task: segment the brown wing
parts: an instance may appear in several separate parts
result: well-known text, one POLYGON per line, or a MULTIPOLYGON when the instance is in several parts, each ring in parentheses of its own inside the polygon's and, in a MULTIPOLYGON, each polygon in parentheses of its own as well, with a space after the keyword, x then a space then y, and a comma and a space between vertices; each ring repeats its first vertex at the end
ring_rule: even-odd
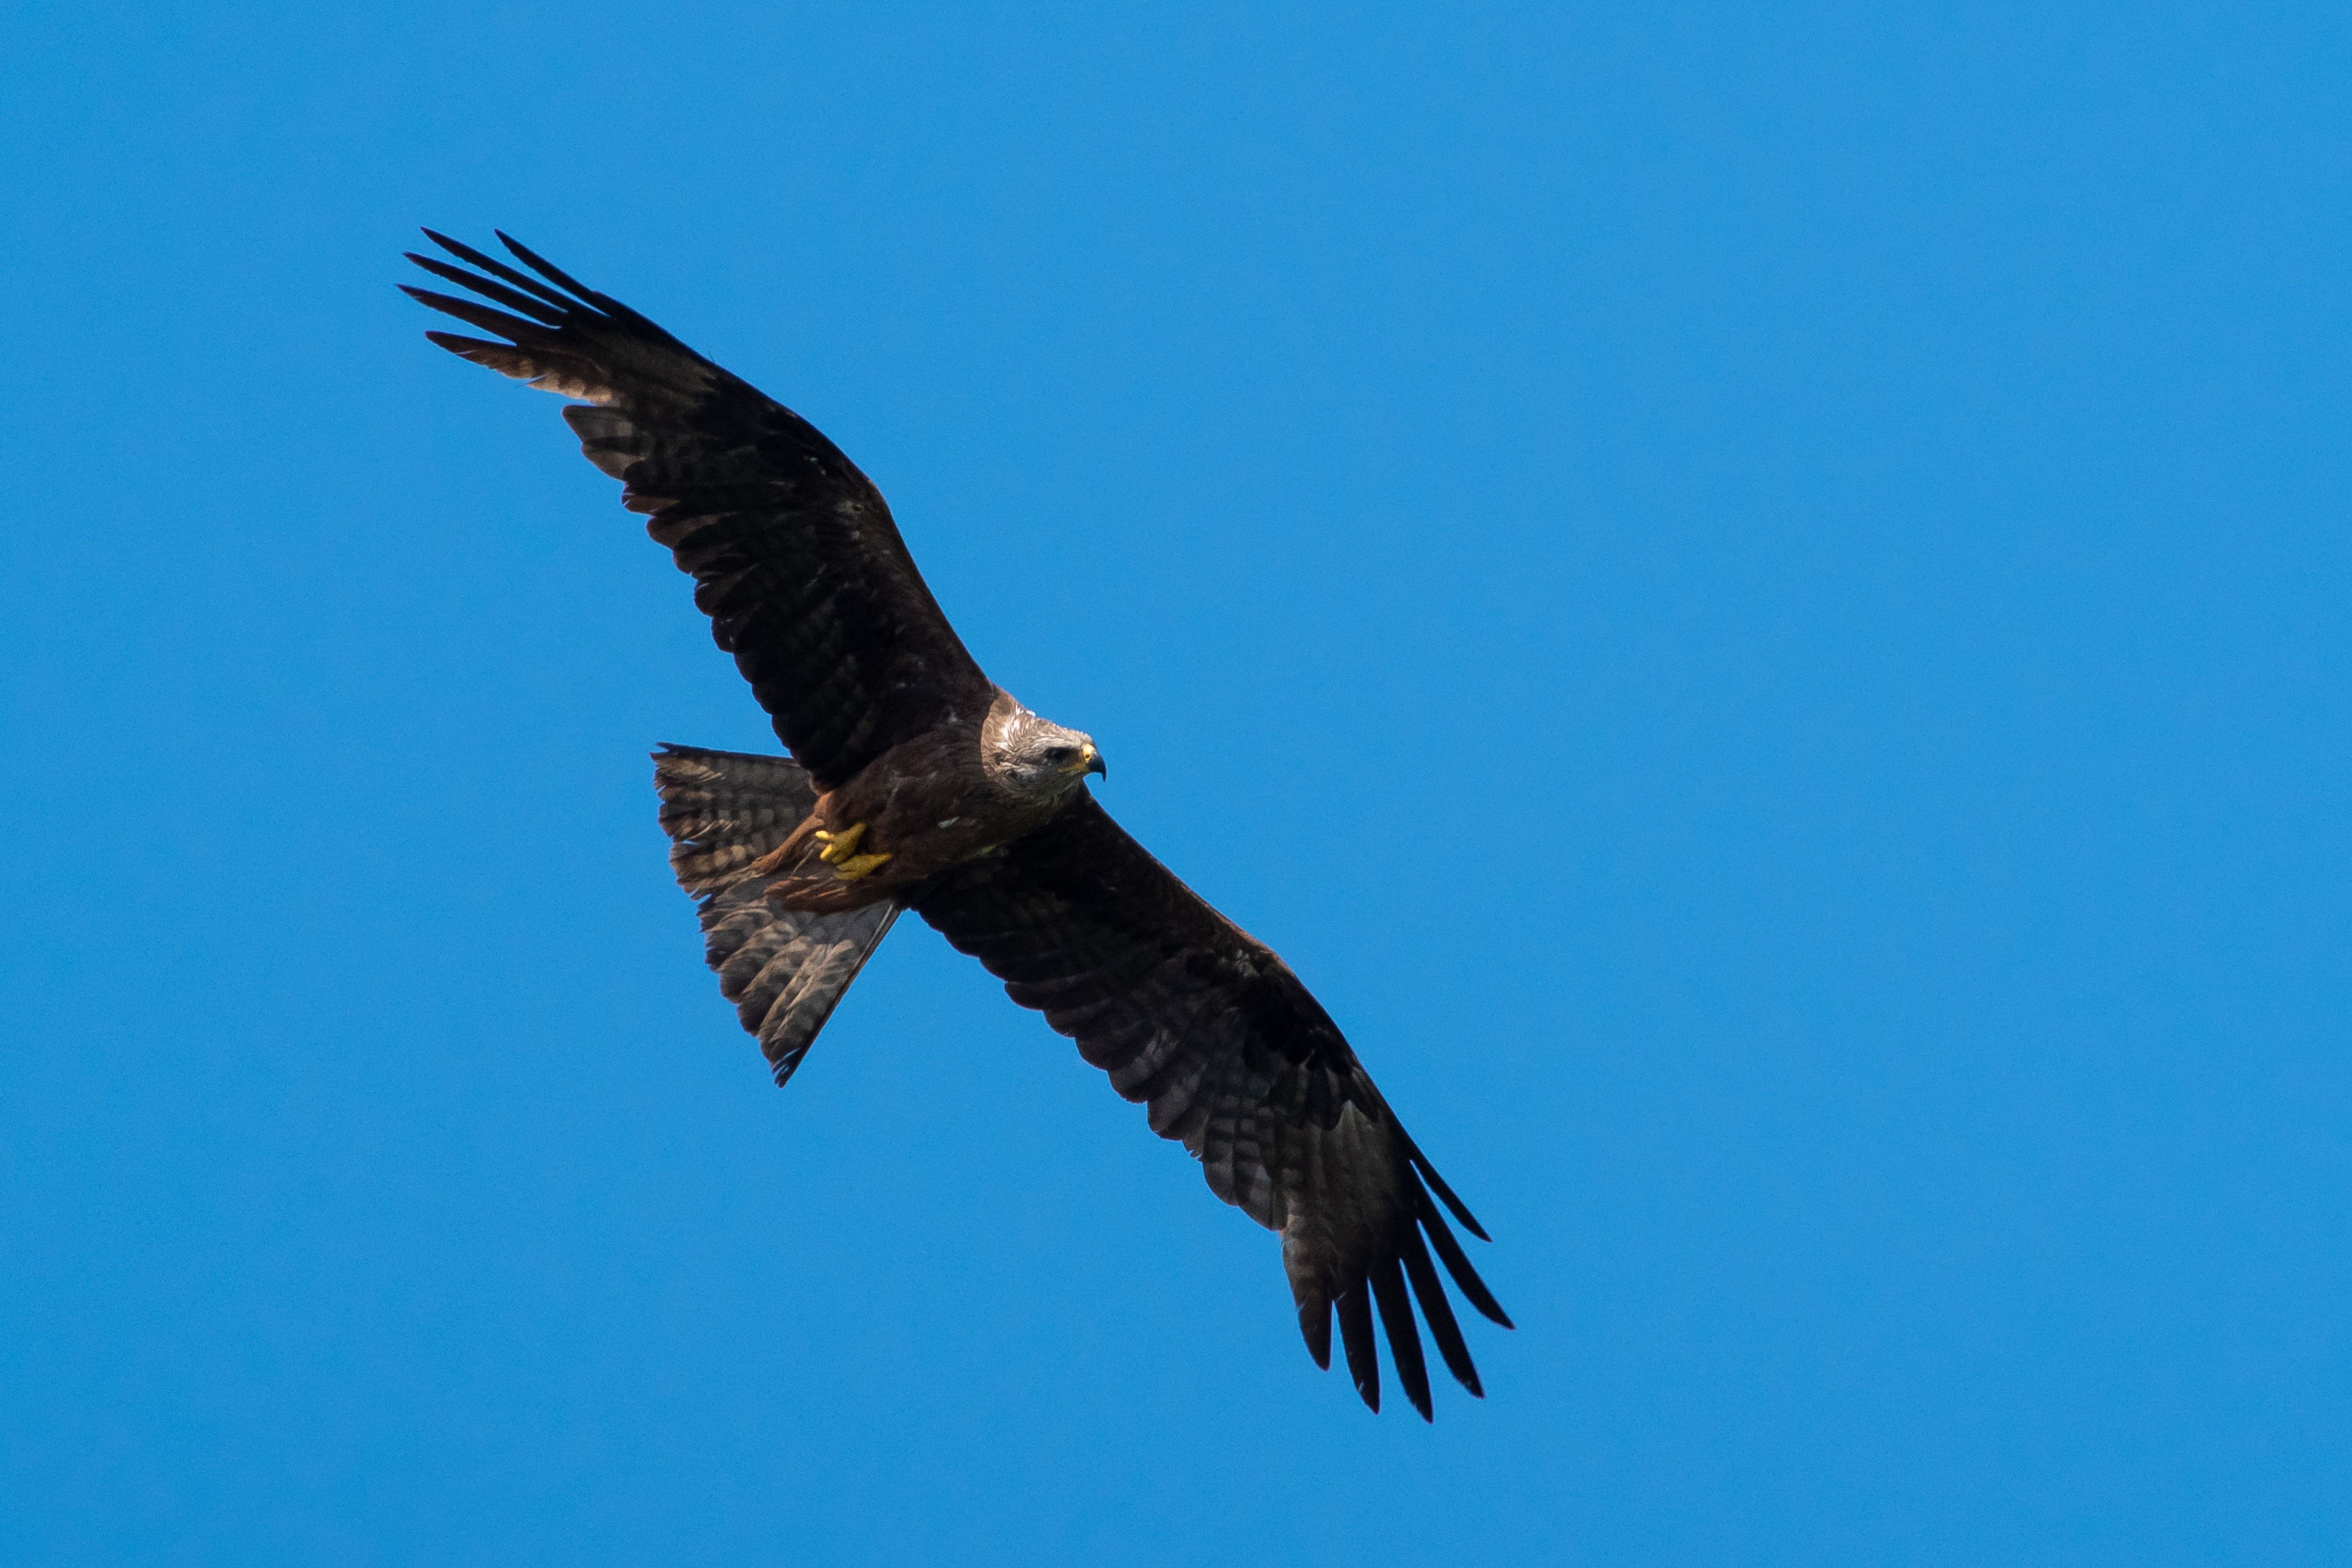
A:
POLYGON ((412 253, 417 266, 506 308, 410 287, 404 292, 506 342, 432 331, 427 338, 459 356, 585 403, 564 411, 592 463, 625 482, 624 505, 650 516, 648 531, 698 582, 696 598, 787 746, 824 789, 837 786, 881 752, 960 712, 984 712, 994 691, 951 629, 918 572, 878 490, 841 452, 804 420, 698 354, 628 307, 583 286, 502 234, 499 238, 538 277, 428 230, 428 237, 477 271, 412 253))
POLYGON ((1447 1227, 1430 1188, 1474 1234, 1486 1235, 1402 1130, 1336 1026, 1286 966, 1178 881, 1087 795, 1036 833, 924 884, 911 905, 957 948, 979 958, 1020 1005, 1039 1009, 1126 1098, 1148 1103, 1150 1126, 1200 1157, 1212 1190, 1282 1236, 1284 1260, 1310 1354, 1328 1368, 1335 1306, 1349 1371, 1365 1403, 1379 1409, 1379 1375, 1371 1321, 1376 1302, 1400 1382, 1426 1419, 1431 1392, 1405 1279, 1450 1371, 1475 1396, 1483 1390, 1429 1251, 1432 1244, 1467 1301, 1496 1323, 1511 1325, 1447 1227))

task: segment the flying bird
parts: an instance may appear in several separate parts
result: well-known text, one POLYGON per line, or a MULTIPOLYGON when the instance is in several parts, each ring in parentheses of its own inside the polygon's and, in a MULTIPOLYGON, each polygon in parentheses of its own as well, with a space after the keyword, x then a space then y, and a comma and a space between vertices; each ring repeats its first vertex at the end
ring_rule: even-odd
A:
POLYGON ((593 465, 624 483, 623 502, 672 555, 791 756, 759 756, 665 745, 653 760, 676 877, 698 902, 709 966, 782 1084, 899 914, 910 908, 1105 1071, 1119 1095, 1147 1104, 1150 1128, 1198 1157, 1213 1192, 1280 1236, 1284 1266, 1309 1354, 1328 1370, 1335 1314, 1348 1368, 1365 1405, 1381 1407, 1375 1309, 1404 1394, 1425 1420, 1433 1408, 1413 1301, 1451 1375, 1475 1396, 1484 1391, 1432 1252, 1471 1307, 1511 1327, 1438 1207, 1483 1240, 1487 1235, 1408 1134, 1328 1015, 1282 960, 1199 897, 1118 825, 1087 787, 1108 766, 1090 737, 1038 716, 985 675, 938 607, 875 485, 810 423, 612 298, 585 287, 501 232, 517 266, 426 229, 455 262, 412 253, 407 259, 475 298, 405 287, 415 298, 490 336, 425 334, 455 355, 575 401, 562 411, 593 465))

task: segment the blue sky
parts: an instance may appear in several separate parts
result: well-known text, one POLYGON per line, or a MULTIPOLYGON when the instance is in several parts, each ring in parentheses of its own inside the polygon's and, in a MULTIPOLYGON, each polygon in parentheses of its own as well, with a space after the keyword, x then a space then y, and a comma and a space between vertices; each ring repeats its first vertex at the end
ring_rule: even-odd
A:
POLYGON ((21 1563, 2336 1563, 2352 1551, 2352 1122, 2347 468, 2352 183, 2344 17, 2325 6, 854 7, 39 5, 16 13, 0 126, 11 564, 0 576, 0 1556, 21 1563), (1299 1346, 1272 1239, 1223 1205, 1071 1050, 923 927, 902 926, 781 1093, 717 996, 655 824, 646 751, 659 740, 763 749, 765 726, 667 563, 539 397, 433 351, 396 284, 416 225, 514 232, 814 419, 880 482, 938 595, 995 678, 1105 744, 1121 821, 1304 975, 1497 1241, 1476 1255, 1520 1330, 1471 1329, 1491 1397, 1370 1418, 1299 1346))

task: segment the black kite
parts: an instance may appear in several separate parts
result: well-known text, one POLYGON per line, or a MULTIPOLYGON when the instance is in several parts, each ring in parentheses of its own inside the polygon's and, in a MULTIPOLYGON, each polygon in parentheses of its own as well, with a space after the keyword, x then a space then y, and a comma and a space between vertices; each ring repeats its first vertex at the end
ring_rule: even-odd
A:
POLYGON ((579 402, 562 411, 593 464, 625 483, 624 500, 697 583, 696 600, 773 722, 791 758, 664 747, 655 774, 677 879, 699 902, 709 961, 782 1083, 899 912, 911 908, 1106 1071, 1121 1096, 1148 1104, 1150 1126, 1199 1157, 1213 1192, 1282 1237, 1284 1263, 1310 1354, 1328 1368, 1333 1309, 1357 1391, 1379 1409, 1375 1305, 1406 1396, 1426 1419, 1433 1406, 1412 1298, 1453 1375, 1475 1396, 1483 1390, 1430 1249, 1474 1308, 1509 1327, 1430 1194, 1481 1239, 1486 1235, 1404 1131, 1329 1017, 1280 958, 1203 902, 1115 823, 1085 784, 1106 768, 1090 738, 1038 718, 981 672, 922 581, 877 488, 814 427, 629 309, 499 235, 528 272, 428 230, 432 241, 475 270, 412 254, 417 266, 497 305, 409 287, 419 301, 504 340, 428 333, 452 353, 579 402))

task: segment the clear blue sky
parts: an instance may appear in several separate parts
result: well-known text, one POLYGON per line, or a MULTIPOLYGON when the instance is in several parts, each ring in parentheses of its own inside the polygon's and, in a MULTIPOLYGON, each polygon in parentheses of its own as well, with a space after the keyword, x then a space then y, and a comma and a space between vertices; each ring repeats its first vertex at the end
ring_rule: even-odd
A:
POLYGON ((29 1563, 2341 1563, 2352 1555, 2352 857, 2347 857, 2352 25, 2322 5, 917 6, 433 5, 19 7, 0 99, 0 439, 15 498, 0 599, 0 1560, 29 1563), (416 225, 516 233, 811 416, 879 480, 938 595, 996 678, 1105 744, 1114 811, 1313 985, 1496 1242, 1476 1256, 1521 1328, 1471 1330, 1492 1397, 1371 1418, 1299 1345, 1272 1239, 1224 1207, 1071 1050, 923 927, 902 926, 783 1092, 718 998, 653 817, 650 746, 772 744, 677 575, 538 396, 431 350, 397 283, 416 225))

